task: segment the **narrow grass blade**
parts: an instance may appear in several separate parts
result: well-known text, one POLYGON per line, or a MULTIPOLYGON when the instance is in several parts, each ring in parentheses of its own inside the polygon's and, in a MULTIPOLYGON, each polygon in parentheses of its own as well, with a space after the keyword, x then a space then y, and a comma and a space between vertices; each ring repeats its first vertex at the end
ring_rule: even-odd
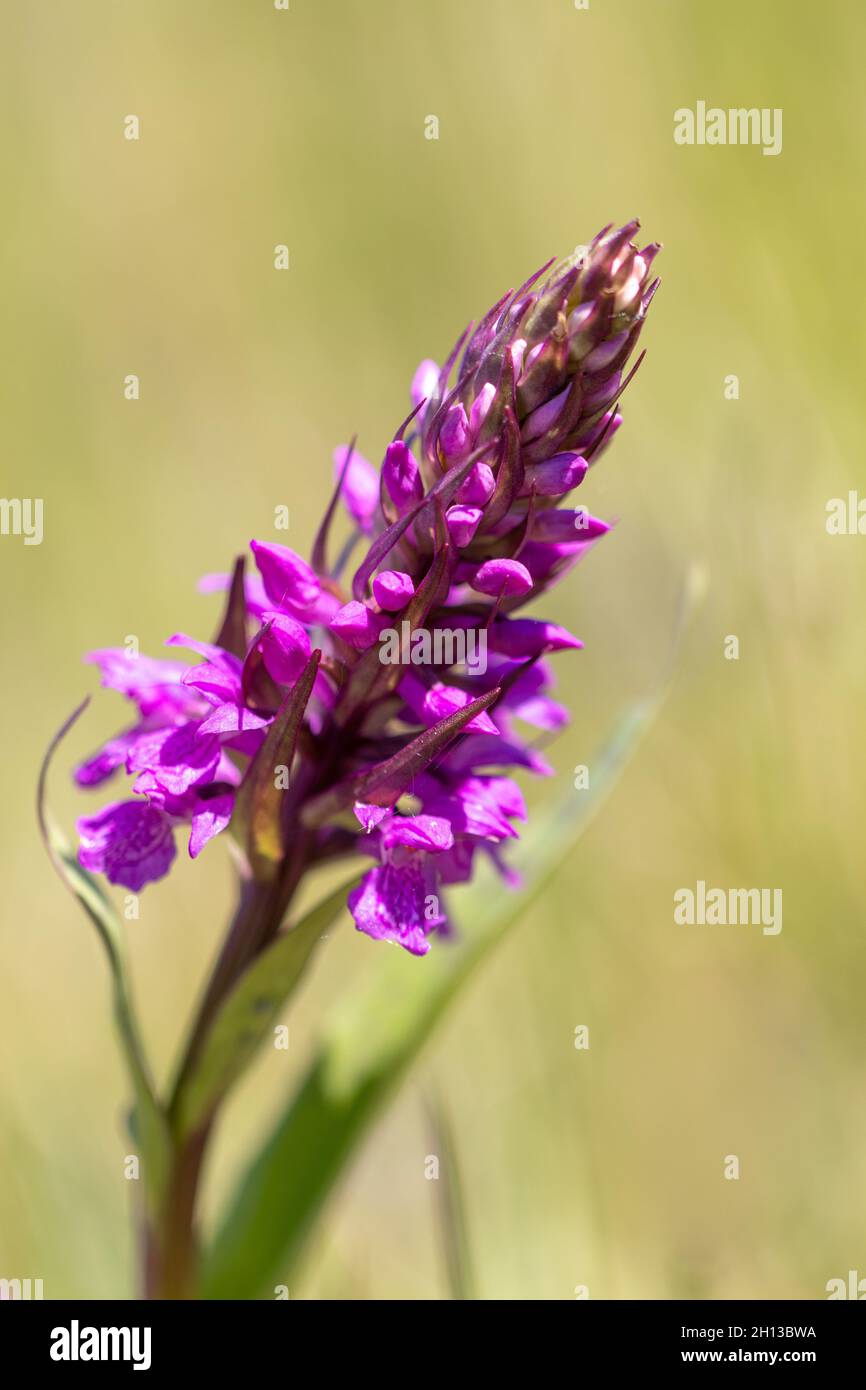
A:
POLYGON ((428 1092, 426 1106, 433 1153, 438 1162, 438 1169, 433 1186, 437 1209, 437 1226, 440 1236, 450 1296, 454 1300, 472 1300, 476 1297, 463 1187, 458 1153, 450 1117, 439 1092, 428 1092))

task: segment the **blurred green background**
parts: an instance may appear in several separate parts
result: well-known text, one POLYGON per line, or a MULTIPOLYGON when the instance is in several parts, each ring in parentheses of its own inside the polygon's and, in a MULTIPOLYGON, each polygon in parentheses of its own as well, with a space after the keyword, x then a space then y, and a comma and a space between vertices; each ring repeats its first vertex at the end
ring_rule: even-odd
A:
MULTIPOLYGON (((544 608, 583 636, 586 651, 557 660, 572 727, 551 749, 558 782, 533 789, 536 801, 569 784, 623 704, 656 683, 667 651, 681 578, 695 559, 706 565, 710 585, 660 722, 575 855, 456 1008, 330 1205, 292 1298, 445 1297, 423 1094, 433 1084, 445 1099, 460 1152, 479 1292, 487 1298, 634 1298, 823 1298, 827 1279, 866 1269, 866 956, 862 913, 866 751, 863 599, 866 539, 826 535, 825 502, 865 484, 859 260, 864 214, 863 11, 850 0, 596 1, 583 13, 568 0, 294 0, 286 13, 267 0, 94 0, 67 6, 2 5, 2 150, 5 361, 2 373, 3 495, 44 497, 44 544, 0 537, 4 671, 0 1017, 0 1276, 43 1277, 46 1297, 131 1295, 130 1185, 123 1179, 125 1086, 111 1035, 106 971, 93 932, 53 876, 37 840, 32 807, 38 761, 50 735, 96 679, 80 653, 136 635, 151 653, 176 629, 211 635, 219 604, 194 591, 200 573, 224 568, 252 535, 308 549, 331 482, 331 447, 352 434, 375 460, 404 413, 416 361, 445 354, 462 325, 543 261, 636 214, 663 245, 662 286, 642 341, 650 354, 625 399, 626 424, 582 499, 619 526, 544 608), (674 145, 673 111, 702 99, 709 105, 784 108, 784 152, 674 145), (671 895, 702 877, 709 885, 782 887, 785 929, 675 927, 671 895), (277 504, 291 509, 290 535, 272 531, 277 504), (274 244, 290 247, 290 271, 273 270, 274 244), (141 400, 124 400, 126 374, 140 374, 141 400), (139 115, 140 141, 123 139, 125 115, 139 115), (741 1180, 724 1180, 725 1155, 739 1155, 741 1180), (590 1026, 590 1050, 574 1050, 576 1025, 590 1026), (725 635, 739 636, 740 660, 724 659, 725 635), (727 375, 739 375, 740 400, 724 399, 727 375), (423 138, 429 114, 440 119, 439 141, 423 138)), ((160 1077, 166 1074, 230 908, 231 868, 220 843, 146 893, 129 932, 140 1008, 160 1077)), ((322 1012, 380 957, 345 919, 325 948, 292 1016, 289 1053, 268 1050, 229 1108, 207 1184, 208 1219, 301 1069, 322 1012)), ((97 803, 67 786, 66 769, 125 719, 120 697, 101 691, 57 763, 51 800, 66 824, 97 803)))

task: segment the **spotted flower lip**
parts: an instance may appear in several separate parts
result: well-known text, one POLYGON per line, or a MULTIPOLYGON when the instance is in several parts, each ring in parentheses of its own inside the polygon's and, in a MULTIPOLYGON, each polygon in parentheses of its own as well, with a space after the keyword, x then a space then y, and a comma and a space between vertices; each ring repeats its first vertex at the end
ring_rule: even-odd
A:
POLYGON ((374 860, 347 901, 359 932, 423 956, 435 935, 451 932, 443 891, 470 879, 479 855, 490 859, 513 887, 506 851, 527 813, 515 771, 550 776, 553 770, 533 739, 554 733, 568 721, 567 710, 552 698, 551 655, 583 646, 568 629, 522 609, 540 600, 611 528, 573 500, 621 427, 620 399, 642 358, 629 365, 658 284, 649 274, 659 246, 637 247, 637 221, 602 231, 586 248, 537 272, 464 332, 442 366, 425 358, 411 380, 411 412, 387 444, 379 469, 352 445, 339 445, 333 456, 334 492, 308 560, 281 542, 254 540, 231 574, 206 575, 199 588, 226 594, 224 615, 214 642, 175 632, 172 658, 154 659, 111 648, 90 653, 104 683, 134 706, 134 719, 76 769, 79 787, 100 787, 125 770, 133 795, 79 821, 81 864, 134 893, 167 874, 176 856, 175 834, 186 826, 192 859, 228 828, 253 880, 279 878, 290 862, 296 879, 339 852, 374 860), (341 506, 352 535, 331 560, 331 533, 341 506), (354 574, 345 571, 352 540, 365 548, 354 574))
POLYGON ((83 867, 105 874, 108 881, 138 892, 147 882, 163 876, 171 866, 176 853, 170 820, 161 810, 145 802, 127 802, 109 804, 96 816, 80 818, 78 824, 80 839, 79 858, 83 867))
POLYGON ((415 956, 425 955, 430 950, 429 933, 445 924, 445 916, 437 906, 436 879, 434 872, 420 855, 407 858, 401 865, 386 861, 370 870, 360 885, 349 894, 348 905, 358 929, 374 939, 396 943, 415 956), (428 904, 433 908, 428 914, 428 904))

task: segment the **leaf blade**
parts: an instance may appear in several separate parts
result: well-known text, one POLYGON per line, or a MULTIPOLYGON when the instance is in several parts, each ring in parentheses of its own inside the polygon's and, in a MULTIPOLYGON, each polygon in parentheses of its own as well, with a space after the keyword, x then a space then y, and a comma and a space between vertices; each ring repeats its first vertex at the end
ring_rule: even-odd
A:
POLYGON ((633 709, 601 759, 595 761, 594 791, 579 798, 571 791, 567 800, 536 819, 534 833, 523 841, 520 859, 528 874, 527 891, 507 895, 492 893, 486 881, 469 891, 472 906, 463 901, 472 927, 460 945, 430 953, 419 971, 416 961, 389 955, 366 990, 356 990, 327 1029, 297 1093, 241 1183, 232 1208, 204 1264, 204 1289, 207 1298, 256 1298, 271 1278, 283 1283, 303 1251, 316 1217, 356 1144, 392 1094, 442 1014, 484 958, 538 895, 550 870, 558 866, 585 827, 655 708, 647 701, 633 709))
POLYGON ((193 1070, 183 1082, 174 1102, 175 1124, 181 1137, 192 1133, 202 1124, 253 1059, 275 1019, 300 982, 324 932, 345 905, 347 894, 358 881, 356 877, 335 890, 314 907, 290 930, 279 935, 252 961, 227 998, 216 1018, 193 1070))
POLYGON ((53 820, 47 807, 46 794, 48 772, 57 748, 90 703, 88 696, 64 723, 51 741, 40 769, 37 792, 37 814, 41 835, 52 865, 66 888, 79 902, 95 927, 107 957, 112 987, 112 1002, 117 1030, 135 1098, 134 1125, 135 1137, 141 1146, 146 1178, 145 1189, 149 1210, 155 1209, 166 1180, 169 1158, 169 1142, 166 1120, 156 1096, 144 1050, 134 1009, 126 962, 122 928, 113 906, 96 879, 80 865, 64 834, 53 820))

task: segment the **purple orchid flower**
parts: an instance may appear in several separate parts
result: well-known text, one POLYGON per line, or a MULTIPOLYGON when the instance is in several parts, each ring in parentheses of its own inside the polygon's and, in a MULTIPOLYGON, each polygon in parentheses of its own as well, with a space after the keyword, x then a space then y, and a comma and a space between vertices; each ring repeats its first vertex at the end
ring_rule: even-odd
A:
POLYGON ((389 443, 379 471, 350 445, 334 452, 336 491, 308 561, 280 543, 251 542, 257 574, 211 575, 200 585, 205 591, 228 590, 225 618, 212 644, 175 634, 168 645, 195 652, 197 663, 131 658, 119 651, 93 652, 104 683, 134 703, 138 718, 76 770, 80 786, 98 786, 123 769, 132 777, 132 796, 79 821, 81 863, 134 892, 167 874, 175 857, 174 831, 188 826, 191 858, 228 827, 245 853, 251 877, 274 891, 273 935, 301 875, 337 854, 370 856, 375 860, 347 900, 358 930, 423 956, 433 934, 450 931, 441 889, 470 879, 477 854, 489 856, 511 886, 505 848, 526 816, 522 793, 510 774, 519 769, 547 776, 551 769, 524 729, 556 732, 568 717, 553 699, 548 654, 582 646, 566 629, 520 611, 558 581, 610 528, 568 500, 621 426, 618 400, 640 362, 626 370, 658 283, 649 274, 658 246, 634 246, 637 222, 600 233, 586 250, 542 271, 505 297, 462 337, 442 368, 426 359, 411 382, 412 415, 389 443), (349 586, 326 556, 337 501, 368 548, 349 586), (270 793, 285 772, 281 800, 270 793))

